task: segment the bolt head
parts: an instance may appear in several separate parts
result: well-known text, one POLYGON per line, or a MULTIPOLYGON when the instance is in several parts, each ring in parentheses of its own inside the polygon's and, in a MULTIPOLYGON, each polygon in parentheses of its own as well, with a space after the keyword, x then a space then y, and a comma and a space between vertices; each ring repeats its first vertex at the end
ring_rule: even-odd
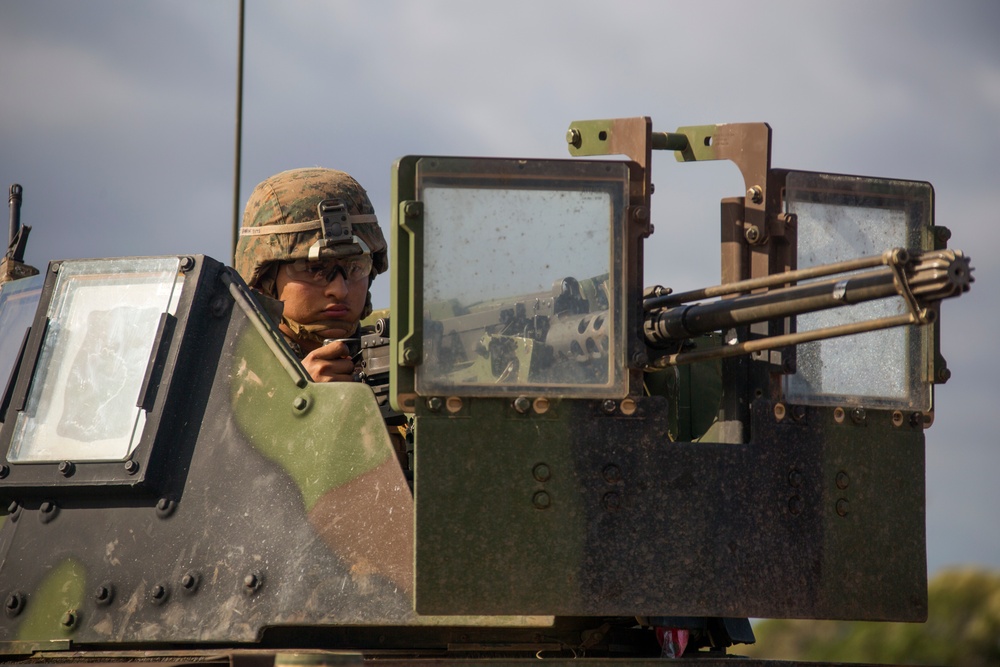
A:
POLYGON ((531 403, 530 399, 524 396, 518 396, 513 402, 513 406, 516 411, 521 414, 525 414, 529 411, 531 407, 531 403))
POLYGON ((579 148, 582 144, 582 135, 580 131, 576 128, 571 128, 567 131, 566 138, 567 143, 575 148, 579 148))
POLYGON ((538 491, 533 496, 532 502, 535 508, 540 509, 547 509, 551 504, 551 498, 547 492, 543 491, 538 491))

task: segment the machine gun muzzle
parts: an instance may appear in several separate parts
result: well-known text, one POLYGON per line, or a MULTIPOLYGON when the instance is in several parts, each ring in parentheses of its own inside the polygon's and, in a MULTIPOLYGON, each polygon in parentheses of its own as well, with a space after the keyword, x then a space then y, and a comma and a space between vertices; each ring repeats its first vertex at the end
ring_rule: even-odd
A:
POLYGON ((705 333, 901 295, 909 309, 905 314, 747 341, 719 348, 669 354, 652 361, 654 368, 732 356, 898 326, 927 324, 934 321, 936 313, 932 306, 938 301, 967 292, 973 279, 969 259, 961 251, 941 250, 913 253, 897 247, 881 255, 814 267, 677 294, 644 299, 644 333, 648 345, 662 348, 705 333), (691 303, 705 298, 732 296, 709 303, 691 303), (802 284, 792 284, 837 274, 850 274, 802 284))

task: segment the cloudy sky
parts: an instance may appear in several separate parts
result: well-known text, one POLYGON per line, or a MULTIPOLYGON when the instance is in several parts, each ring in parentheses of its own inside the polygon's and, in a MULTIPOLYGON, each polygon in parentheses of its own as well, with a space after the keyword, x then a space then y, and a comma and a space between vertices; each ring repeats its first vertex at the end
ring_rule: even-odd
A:
MULTIPOLYGON (((634 0, 472 2, 468 0, 349 2, 247 0, 242 202, 257 182, 281 169, 317 165, 347 169, 363 183, 387 223, 390 164, 404 154, 566 157, 564 134, 571 120, 649 115, 657 131, 695 124, 765 121, 772 125, 774 166, 930 181, 935 186, 937 222, 953 230, 952 246, 970 253, 978 278, 972 294, 944 305, 943 350, 954 377, 936 392, 936 423, 927 433, 928 570, 967 563, 1000 567, 1000 430, 988 419, 1000 398, 1000 359, 992 342, 1000 324, 992 290, 998 286, 1000 229, 994 197, 1000 192, 1000 6, 995 2, 661 2, 634 0)), ((0 0, 0 187, 20 182, 25 188, 22 220, 33 227, 26 259, 39 267, 52 259, 194 252, 230 261, 238 5, 236 1, 0 0)), ((677 164, 669 154, 653 159, 655 236, 647 244, 646 282, 686 289, 718 282, 718 200, 743 193, 738 170, 727 163, 677 164)), ((377 307, 389 305, 384 283, 375 293, 377 307)))

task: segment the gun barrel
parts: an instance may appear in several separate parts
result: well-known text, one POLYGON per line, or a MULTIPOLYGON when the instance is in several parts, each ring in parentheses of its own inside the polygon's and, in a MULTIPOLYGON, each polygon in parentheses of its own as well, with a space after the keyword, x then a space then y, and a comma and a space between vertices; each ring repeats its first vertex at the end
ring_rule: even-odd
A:
POLYGON ((21 185, 17 184, 11 184, 9 191, 9 237, 8 246, 13 246, 20 230, 20 214, 23 189, 21 185))
MULTIPOLYGON (((749 294, 715 301, 647 311, 644 325, 647 344, 659 346, 710 332, 895 296, 904 296, 912 310, 919 311, 936 301, 968 291, 972 278, 968 259, 959 251, 942 250, 911 254, 901 266, 884 266, 865 272, 771 290, 758 294, 749 294)), ((799 272, 790 272, 784 276, 788 280, 797 278, 799 272)), ((772 283, 781 280, 782 273, 769 278, 772 283)), ((918 320, 926 319, 915 313, 918 320)))

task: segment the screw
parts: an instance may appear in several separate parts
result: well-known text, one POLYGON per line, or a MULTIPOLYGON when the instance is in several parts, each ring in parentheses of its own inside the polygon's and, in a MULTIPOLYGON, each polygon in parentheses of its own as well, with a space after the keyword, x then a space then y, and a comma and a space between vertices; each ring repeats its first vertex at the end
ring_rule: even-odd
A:
POLYGON ((582 134, 578 129, 574 128, 570 128, 567 132, 566 136, 566 140, 568 144, 578 149, 582 144, 582 134))
POLYGON ((747 190, 747 198, 755 204, 760 204, 763 200, 763 190, 759 185, 755 185, 747 190))
POLYGON ((533 505, 538 509, 547 509, 551 504, 551 499, 548 493, 544 491, 537 491, 533 497, 533 505))
POLYGON ((308 405, 308 400, 303 396, 298 396, 293 399, 292 405, 294 409, 298 411, 304 410, 308 405))
POLYGON ((63 476, 68 477, 72 475, 75 470, 75 466, 72 462, 68 461, 63 461, 58 464, 58 470, 63 476))
POLYGON ((134 460, 129 459, 125 464, 125 469, 127 473, 131 475, 136 473, 139 469, 139 464, 134 460))
POLYGON ((751 244, 757 244, 761 239, 761 234, 759 228, 755 225, 750 225, 747 229, 745 233, 745 237, 747 241, 751 244))
POLYGON ((551 471, 548 465, 544 463, 540 463, 535 466, 534 467, 532 472, 535 479, 540 482, 547 482, 551 477, 551 471))
POLYGON ((836 484, 837 488, 842 490, 846 489, 849 485, 849 475, 844 471, 839 471, 836 476, 836 484))
POLYGON ((513 402, 513 407, 518 413, 522 414, 526 414, 530 410, 531 406, 531 400, 524 396, 518 396, 513 402))

